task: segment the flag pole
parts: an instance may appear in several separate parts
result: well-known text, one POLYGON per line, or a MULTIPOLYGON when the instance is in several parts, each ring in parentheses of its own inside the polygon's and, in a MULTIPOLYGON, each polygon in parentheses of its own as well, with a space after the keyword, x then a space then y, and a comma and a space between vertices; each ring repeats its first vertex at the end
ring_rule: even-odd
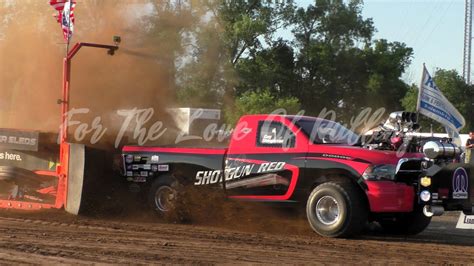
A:
MULTIPOLYGON (((65 20, 68 24, 67 26, 66 37, 66 52, 65 56, 63 60, 63 71, 62 100, 60 101, 61 105, 62 113, 61 123, 60 142, 61 144, 67 142, 68 134, 68 128, 67 113, 69 110, 69 92, 70 70, 70 58, 69 54, 70 38, 70 25, 71 27, 70 19, 71 5, 71 0, 67 0, 66 2, 69 6, 67 15, 63 8, 62 15, 61 19, 62 17, 61 26, 65 20)), ((61 145, 61 149, 65 149, 64 145, 61 145)))
POLYGON ((424 80, 426 67, 425 68, 425 63, 423 63, 423 68, 422 75, 420 83, 420 86, 418 92, 417 105, 416 109, 417 121, 419 124, 419 116, 420 112, 419 111, 421 100, 421 94, 423 87, 424 80))
MULTIPOLYGON (((68 56, 69 50, 70 41, 69 36, 67 37, 66 50, 66 58, 68 56)), ((69 29, 68 31, 68 35, 69 35, 69 29)))

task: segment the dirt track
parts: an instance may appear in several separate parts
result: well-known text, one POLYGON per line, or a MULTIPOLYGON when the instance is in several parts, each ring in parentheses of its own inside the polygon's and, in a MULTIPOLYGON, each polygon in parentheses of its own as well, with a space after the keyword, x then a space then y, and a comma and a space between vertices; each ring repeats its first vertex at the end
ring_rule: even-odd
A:
POLYGON ((248 228, 252 221, 247 220, 232 224, 217 226, 171 224, 135 218, 131 221, 107 220, 71 216, 58 212, 38 215, 13 213, 2 211, 0 215, 0 263, 137 263, 141 264, 158 263, 291 263, 303 264, 319 262, 338 263, 474 263, 474 231, 454 230, 456 215, 437 218, 423 234, 412 238, 382 236, 375 233, 369 233, 358 239, 328 239, 317 236, 307 229, 303 220, 294 221, 279 217, 264 217, 272 227, 263 224, 261 228, 248 228), (295 235, 288 233, 297 228, 295 235))

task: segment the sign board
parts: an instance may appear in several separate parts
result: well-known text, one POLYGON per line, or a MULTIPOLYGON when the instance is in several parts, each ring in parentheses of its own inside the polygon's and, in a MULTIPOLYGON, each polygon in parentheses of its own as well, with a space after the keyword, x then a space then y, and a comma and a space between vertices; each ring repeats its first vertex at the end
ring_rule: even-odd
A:
POLYGON ((54 171, 56 168, 58 159, 56 155, 52 154, 40 154, 36 152, 23 152, 15 150, 0 149, 0 166, 12 166, 21 168, 33 171, 38 170, 47 170, 54 171))
POLYGON ((0 129, 0 148, 8 149, 13 150, 34 151, 38 151, 38 147, 39 131, 28 131, 9 129, 0 129))
POLYGON ((167 111, 172 117, 178 129, 182 132, 186 134, 197 134, 202 136, 204 129, 212 123, 217 123, 221 118, 221 111, 218 109, 189 108, 188 108, 168 108, 167 111))
POLYGON ((461 212, 461 214, 458 220, 458 222, 456 226, 457 229, 474 229, 474 215, 465 215, 465 214, 461 212))

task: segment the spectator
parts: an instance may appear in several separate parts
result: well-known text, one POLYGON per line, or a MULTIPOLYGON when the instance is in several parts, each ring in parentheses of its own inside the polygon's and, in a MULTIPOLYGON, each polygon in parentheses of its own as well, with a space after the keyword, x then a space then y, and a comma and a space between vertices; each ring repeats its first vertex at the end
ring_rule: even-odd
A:
POLYGON ((474 150, 474 131, 471 131, 469 134, 469 138, 466 142, 466 153, 465 162, 470 164, 472 151, 474 150))

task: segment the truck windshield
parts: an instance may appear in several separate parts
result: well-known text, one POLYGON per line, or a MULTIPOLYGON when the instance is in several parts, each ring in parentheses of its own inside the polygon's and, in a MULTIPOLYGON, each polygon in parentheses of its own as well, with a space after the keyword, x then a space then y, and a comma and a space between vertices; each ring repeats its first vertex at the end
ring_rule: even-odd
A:
POLYGON ((293 122, 310 138, 313 143, 318 144, 344 144, 353 145, 358 144, 359 136, 350 130, 338 123, 333 121, 321 119, 300 119, 293 122))

